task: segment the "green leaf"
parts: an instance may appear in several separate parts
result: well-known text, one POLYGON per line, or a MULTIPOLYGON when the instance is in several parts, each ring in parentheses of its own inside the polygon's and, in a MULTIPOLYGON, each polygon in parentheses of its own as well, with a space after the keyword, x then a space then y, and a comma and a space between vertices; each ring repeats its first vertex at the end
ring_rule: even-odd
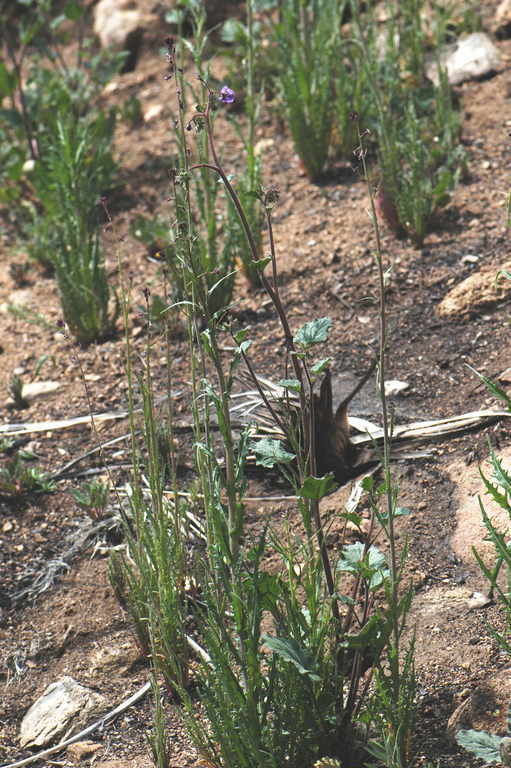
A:
POLYGON ((509 410, 511 410, 511 399, 505 391, 489 378, 480 373, 470 365, 466 366, 471 370, 478 376, 488 389, 492 395, 503 401, 505 403, 509 410))
POLYGON ((238 345, 242 344, 240 343, 245 340, 250 330, 249 328, 239 329, 234 335, 234 339, 235 341, 238 345))
POLYGON ((304 324, 294 336, 294 342, 303 347, 307 348, 316 344, 325 342, 327 338, 332 325, 332 320, 328 317, 327 317, 314 320, 304 324))
MULTIPOLYGON (((412 511, 410 508, 402 507, 397 507, 394 509, 393 516, 394 518, 410 515, 412 511)), ((381 511, 378 515, 378 519, 382 522, 386 522, 388 519, 388 511, 385 507, 385 509, 381 511)))
POLYGON ((471 752, 488 763, 500 762, 500 745, 503 738, 483 731, 472 730, 461 730, 456 735, 456 740, 460 746, 471 752))
POLYGON ((295 455, 284 450, 281 441, 265 438, 253 443, 251 447, 254 451, 256 455, 256 464, 263 467, 271 468, 280 463, 288 463, 295 459, 295 455))
POLYGON ((375 485, 375 481, 373 476, 369 475, 362 480, 361 484, 363 489, 367 492, 368 492, 372 491, 375 485))
POLYGON ((246 353, 250 347, 253 341, 249 340, 245 340, 240 343, 238 348, 241 354, 242 353, 246 353))
POLYGON ((306 650, 302 648, 291 638, 285 639, 271 636, 264 634, 263 640, 266 647, 285 661, 292 663, 298 670, 301 674, 305 675, 314 681, 320 681, 320 677, 313 671, 310 655, 306 650))
POLYGON ((328 357, 319 361, 311 367, 311 373, 316 376, 324 372, 326 368, 328 368, 334 358, 328 357))
POLYGON ((244 43, 247 38, 247 31, 245 26, 238 20, 232 18, 225 21, 221 28, 220 35, 223 42, 230 43, 244 43))
POLYGON ((385 556, 374 546, 370 546, 367 550, 362 542, 357 542, 347 546, 342 550, 341 557, 337 565, 338 570, 360 575, 368 584, 369 589, 374 590, 381 586, 383 582, 388 576, 389 572, 387 566, 385 556))
POLYGON ((370 649, 372 659, 377 660, 382 649, 386 643, 389 631, 391 631, 391 624, 378 614, 374 614, 366 623, 358 633, 346 635, 344 641, 339 645, 342 647, 362 651, 366 649, 370 649))
POLYGON ((263 272, 268 263, 271 261, 271 257, 263 257, 259 259, 250 261, 250 267, 256 269, 259 273, 263 272))
POLYGON ((299 392, 301 388, 300 382, 296 379, 282 379, 277 383, 285 389, 291 390, 297 392, 299 392))
POLYGON ((333 475, 333 473, 320 478, 311 476, 306 477, 302 486, 299 491, 299 495, 305 498, 319 500, 337 488, 333 475))
POLYGON ((165 22, 168 24, 174 24, 178 25, 182 24, 185 20, 186 14, 184 10, 174 9, 167 12, 165 16, 165 22))

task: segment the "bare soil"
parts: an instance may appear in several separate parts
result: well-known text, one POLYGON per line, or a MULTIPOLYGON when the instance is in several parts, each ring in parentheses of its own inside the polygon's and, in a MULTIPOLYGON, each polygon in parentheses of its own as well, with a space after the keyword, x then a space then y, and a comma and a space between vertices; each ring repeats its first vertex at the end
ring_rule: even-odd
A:
MULTIPOLYGON (((384 255, 392 270, 388 295, 391 334, 388 378, 408 382, 408 389, 392 399, 397 424, 448 416, 497 405, 468 366, 507 385, 511 358, 509 343, 510 299, 490 302, 445 318, 436 309, 449 290, 484 267, 497 271, 510 257, 505 205, 509 190, 511 161, 510 127, 511 41, 498 42, 504 64, 493 77, 458 87, 464 113, 463 141, 469 156, 469 173, 420 250, 384 231, 384 255)), ((18 746, 19 726, 24 713, 49 684, 66 674, 102 693, 113 708, 148 679, 148 665, 139 653, 128 618, 115 599, 106 574, 109 548, 122 544, 119 532, 110 526, 94 533, 76 553, 72 548, 91 522, 69 494, 91 469, 105 480, 102 461, 97 453, 76 463, 57 483, 56 493, 16 501, 0 498, 0 560, 3 576, 0 588, 0 762, 8 764, 33 753, 18 746)), ((417 628, 418 718, 415 750, 417 766, 431 759, 453 768, 475 765, 451 740, 445 727, 456 706, 498 672, 509 675, 509 662, 488 634, 487 623, 504 624, 498 606, 468 607, 471 593, 486 588, 466 541, 462 557, 453 545, 467 493, 475 497, 484 490, 476 484, 478 463, 488 456, 488 438, 499 451, 510 445, 511 421, 504 419, 486 428, 428 443, 431 457, 396 463, 401 505, 412 508, 412 515, 400 522, 399 537, 410 544, 409 570, 417 591, 411 617, 417 628)), ((334 322, 327 353, 333 358, 334 389, 339 400, 347 378, 362 376, 375 351, 378 336, 377 283, 367 189, 349 164, 341 165, 323 184, 313 185, 303 176, 289 138, 269 115, 261 123, 259 139, 265 139, 265 182, 277 184, 282 196, 274 218, 283 298, 295 328, 313 317, 330 316, 334 322)), ((62 335, 14 318, 5 307, 18 299, 56 323, 61 316, 55 281, 33 265, 25 287, 17 289, 9 274, 9 264, 23 260, 11 240, 7 211, 0 249, 0 411, 2 424, 49 421, 127 408, 123 333, 106 342, 80 350, 62 335), (62 387, 18 412, 8 408, 8 384, 15 371, 26 381, 49 379, 62 387), (50 355, 37 378, 34 372, 43 355, 50 355)), ((122 169, 122 186, 111 203, 112 224, 103 232, 110 270, 116 280, 118 259, 133 283, 134 306, 129 325, 135 354, 146 345, 146 330, 137 313, 145 287, 161 295, 158 268, 127 232, 134 214, 167 210, 171 90, 162 77, 165 67, 155 50, 146 50, 135 72, 116 78, 117 87, 105 98, 122 101, 132 92, 141 100, 144 111, 161 104, 162 112, 136 129, 119 125, 115 150, 122 169)), ((102 747, 82 765, 149 766, 146 733, 151 726, 151 706, 148 696, 91 738, 102 747)), ((262 292, 250 292, 240 277, 233 315, 251 329, 253 362, 260 374, 280 379, 285 353, 281 332, 262 292)), ((39 466, 52 473, 97 446, 97 438, 88 425, 27 433, 39 466)), ((173 338, 172 374, 178 412, 186 421, 190 390, 186 339, 177 332, 173 338)), ((177 703, 169 699, 166 703, 174 765, 192 766, 198 758, 180 728, 177 703)), ((117 483, 128 478, 129 445, 122 442, 105 452, 117 483)), ((219 119, 217 124, 223 156, 235 167, 239 148, 233 131, 219 119)), ((378 398, 367 388, 350 413, 378 419, 378 398)), ((292 505, 282 502, 251 507, 252 517, 293 515, 292 505)), ((128 433, 128 421, 120 419, 100 425, 101 440, 128 433)), ((254 479, 253 495, 275 495, 274 478, 254 479)), ((164 343, 153 372, 164 392, 164 343)), ((59 755, 38 765, 76 765, 74 757, 59 755)), ((495 702, 486 708, 488 727, 496 727, 495 702)), ((489 1, 482 10, 489 21, 497 4, 489 1)))

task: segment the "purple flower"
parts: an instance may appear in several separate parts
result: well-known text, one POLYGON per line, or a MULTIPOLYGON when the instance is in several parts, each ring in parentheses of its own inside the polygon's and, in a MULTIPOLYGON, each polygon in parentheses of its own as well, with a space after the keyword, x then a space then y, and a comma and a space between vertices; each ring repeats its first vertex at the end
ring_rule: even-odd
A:
POLYGON ((235 98, 235 92, 229 86, 225 85, 220 90, 219 100, 224 104, 230 104, 234 102, 235 98))

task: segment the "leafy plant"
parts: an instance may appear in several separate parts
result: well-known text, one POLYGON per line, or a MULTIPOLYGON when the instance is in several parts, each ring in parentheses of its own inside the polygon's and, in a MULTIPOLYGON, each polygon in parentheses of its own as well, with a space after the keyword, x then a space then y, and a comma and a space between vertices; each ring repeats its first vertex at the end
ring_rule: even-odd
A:
POLYGON ((113 113, 108 118, 101 114, 94 119, 75 121, 69 116, 56 117, 51 134, 47 134, 44 153, 35 170, 34 185, 41 201, 44 215, 36 218, 33 227, 36 244, 35 257, 43 244, 46 257, 55 269, 65 322, 78 342, 84 344, 107 337, 113 332, 119 311, 116 299, 113 308, 110 303, 110 292, 96 224, 99 198, 111 184, 114 168, 110 147, 114 123, 113 113))
MULTIPOLYGON (((496 592, 504 609, 507 620, 508 630, 511 630, 511 541, 508 531, 500 531, 495 523, 486 512, 483 502, 479 499, 480 508, 488 539, 493 545, 495 553, 495 562, 490 565, 485 562, 477 550, 473 548, 474 554, 483 573, 490 585, 490 594, 492 595, 496 592), (504 573, 505 587, 503 588, 498 580, 503 567, 504 573)), ((487 493, 508 516, 511 524, 511 473, 507 471, 490 445, 490 461, 493 472, 491 478, 486 477, 480 469, 480 473, 487 493)), ((511 654, 511 646, 508 638, 492 629, 492 633, 504 650, 511 654)))
MULTIPOLYGON (((241 70, 244 83, 243 109, 249 125, 245 134, 234 115, 233 120, 239 137, 243 143, 246 159, 243 170, 236 180, 237 195, 244 211, 255 242, 258 258, 262 258, 262 233, 264 225, 264 211, 261 197, 262 183, 262 174, 260 157, 256 151, 256 126, 261 106, 263 83, 260 84, 260 91, 256 90, 258 54, 260 43, 258 36, 259 26, 254 20, 255 0, 248 0, 246 4, 246 24, 233 20, 235 38, 242 47, 241 70)), ((251 287, 256 288, 260 286, 259 270, 253 259, 253 255, 234 203, 228 200, 228 222, 231 244, 239 258, 242 271, 251 287)), ((224 24, 224 34, 227 28, 224 24)))
POLYGON ((84 483, 79 489, 72 490, 72 495, 79 507, 87 512, 92 519, 100 519, 106 508, 108 503, 110 494, 108 486, 101 482, 94 481, 84 483))
POLYGON ((12 407, 18 410, 20 410, 28 407, 28 402, 23 395, 23 381, 20 375, 13 374, 9 383, 9 393, 12 399, 12 407))
POLYGON ((511 766, 511 709, 509 709, 507 720, 507 736, 502 737, 482 731, 470 730, 460 730, 456 735, 456 740, 458 744, 468 751, 474 754, 486 764, 501 763, 506 766, 511 766))
POLYGON ((332 139, 335 114, 335 84, 340 72, 339 64, 341 53, 339 42, 339 30, 343 4, 329 0, 284 0, 279 5, 279 20, 273 24, 273 40, 279 55, 278 81, 289 127, 296 150, 310 179, 317 180, 325 167, 332 139))
POLYGON ((95 55, 91 50, 91 41, 85 38, 87 6, 82 3, 72 0, 62 3, 58 13, 53 0, 14 0, 10 3, 3 3, 0 12, 0 21, 4 30, 5 56, 0 63, 0 99, 8 105, 0 110, 0 164, 3 181, 1 195, 4 202, 15 202, 21 194, 20 184, 31 172, 35 163, 42 153, 42 138, 53 122, 56 113, 72 115, 77 119, 93 109, 96 100, 105 83, 118 71, 124 59, 124 54, 104 52, 95 55), (68 40, 70 28, 77 41, 75 60, 71 61, 62 54, 62 47, 68 40))
MULTIPOLYGON (((212 115, 220 95, 205 85, 207 100, 185 121, 180 77, 176 82, 182 165, 173 175, 178 221, 171 229, 177 284, 183 286, 190 347, 196 486, 188 489, 178 477, 176 450, 173 440, 172 383, 169 377, 168 415, 170 473, 163 464, 152 387, 149 341, 140 382, 143 398, 144 452, 137 446, 135 420, 131 415, 134 472, 124 516, 129 556, 115 555, 111 562, 111 581, 132 616, 141 645, 168 686, 179 695, 188 732, 205 760, 214 765, 267 768, 324 764, 355 764, 363 760, 368 730, 377 721, 369 702, 371 694, 365 675, 371 669, 377 674, 384 708, 377 722, 404 766, 413 715, 413 662, 408 658, 406 681, 401 674, 401 638, 411 593, 401 594, 402 561, 396 555, 393 529, 397 492, 389 477, 387 448, 385 483, 371 491, 371 533, 355 547, 344 540, 338 566, 327 546, 319 502, 334 486, 332 475, 318 477, 313 384, 328 364, 328 359, 316 360, 318 346, 327 342, 332 320, 323 317, 293 331, 280 296, 272 214, 279 193, 271 187, 260 194, 270 242, 270 259, 260 261, 255 238, 238 194, 216 151, 212 115), (238 215, 264 287, 275 309, 290 358, 282 386, 297 393, 299 425, 267 406, 286 436, 289 451, 273 440, 250 441, 248 430, 234 431, 230 404, 235 374, 243 360, 251 371, 248 330, 226 328, 223 311, 212 312, 201 260, 197 258, 195 209, 208 221, 207 182, 192 183, 206 174, 220 181, 238 215), (263 465, 294 466, 288 474, 297 495, 297 517, 289 527, 275 530, 268 524, 253 541, 245 510, 247 454, 253 447, 263 465), (197 163, 190 164, 186 136, 189 123, 202 133, 210 155, 199 152, 197 163), (389 543, 389 557, 376 549, 375 538, 379 524, 389 543), (236 347, 229 361, 222 352, 222 338, 230 330, 236 347), (396 720, 406 714, 405 726, 400 731, 396 720), (272 281, 263 271, 271 261, 272 281), (166 493, 165 482, 170 475, 171 491, 166 493), (201 327, 196 316, 208 321, 201 327), (276 567, 267 568, 269 556, 276 567)), ((163 743, 160 718, 154 741, 162 760, 163 743)), ((169 45, 169 77, 176 72, 173 47, 169 45)), ((133 393, 133 375, 128 337, 128 379, 133 393)), ((231 90, 224 85, 219 98, 231 98, 231 90)), ((354 519, 353 513, 339 512, 341 518, 354 519)), ((171 377, 171 354, 168 350, 168 370, 171 377)))
POLYGON ((445 73, 439 65, 437 85, 426 80, 426 32, 421 0, 407 0, 399 5, 399 13, 390 13, 383 37, 377 35, 374 25, 355 13, 354 18, 355 34, 353 43, 362 53, 361 63, 364 69, 370 107, 362 105, 362 113, 367 121, 363 126, 374 134, 379 164, 379 213, 395 234, 407 234, 420 248, 437 211, 447 203, 465 167, 465 154, 459 143, 460 120, 445 73))
POLYGON ((43 472, 36 467, 31 467, 27 466, 27 462, 33 459, 33 455, 18 449, 14 455, 7 458, 0 467, 0 496, 14 501, 19 500, 33 493, 52 493, 55 489, 55 483, 47 473, 43 472))

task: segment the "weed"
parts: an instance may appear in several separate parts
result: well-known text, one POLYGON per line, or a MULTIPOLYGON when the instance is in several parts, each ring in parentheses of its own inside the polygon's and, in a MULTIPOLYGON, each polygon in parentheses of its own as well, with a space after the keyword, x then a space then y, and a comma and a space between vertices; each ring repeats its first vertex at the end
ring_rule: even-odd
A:
POLYGON ((11 263, 9 266, 9 276, 17 288, 26 286, 29 282, 28 276, 31 268, 31 263, 26 261, 24 262, 11 263))
POLYGON ((28 467, 26 463, 35 457, 19 449, 13 456, 8 458, 0 467, 0 497, 13 501, 18 501, 34 493, 52 493, 55 489, 55 483, 48 474, 43 472, 36 467, 28 467))
POLYGON ((98 481, 85 482, 79 489, 72 490, 72 496, 80 508, 86 511, 93 520, 101 519, 106 509, 109 499, 110 492, 108 486, 98 481))
POLYGON ((310 179, 317 180, 325 167, 332 138, 335 115, 334 87, 339 74, 340 48, 339 44, 340 10, 339 3, 328 0, 317 0, 313 3, 306 0, 284 0, 280 5, 280 18, 273 26, 273 39, 279 54, 279 75, 278 79, 288 124, 296 150, 310 179))
POLYGON ((12 400, 12 407, 17 410, 21 410, 27 408, 29 404, 25 397, 23 395, 23 381, 20 375, 14 374, 13 375, 10 380, 8 389, 12 400))
MULTIPOLYGON (((413 648, 406 661, 406 675, 401 677, 401 637, 411 595, 398 597, 405 554, 398 561, 393 530, 397 493, 388 470, 390 430, 383 392, 385 482, 376 488, 366 486, 372 500, 370 533, 355 545, 343 540, 338 557, 328 551, 319 501, 336 486, 331 474, 319 477, 313 384, 327 370, 328 358, 317 359, 317 348, 328 341, 331 319, 312 320, 293 332, 280 295, 272 216, 279 195, 273 186, 260 194, 269 237, 270 258, 261 260, 248 217, 216 151, 212 117, 218 95, 206 86, 206 99, 187 122, 184 118, 183 87, 177 78, 183 168, 176 169, 174 177, 178 221, 172 245, 179 254, 173 269, 194 306, 184 304, 190 343, 195 469, 200 490, 182 499, 177 476, 170 377, 168 423, 172 493, 165 494, 166 475, 155 413, 149 343, 139 383, 143 396, 144 460, 132 421, 134 471, 124 518, 129 557, 113 556, 110 573, 115 589, 131 613, 141 645, 168 686, 180 696, 187 730, 206 762, 217 765, 273 768, 285 764, 293 768, 323 760, 323 764, 354 764, 362 760, 370 726, 391 734, 387 747, 397 755, 393 764, 404 766, 413 719, 413 648), (283 382, 299 396, 299 425, 278 415, 266 397, 265 402, 286 435, 289 451, 274 439, 251 441, 247 430, 234 431, 230 407, 235 374, 243 360, 250 370, 248 330, 230 328, 222 311, 212 313, 201 261, 196 258, 197 231, 193 223, 194 193, 199 195, 198 209, 208 222, 207 181, 193 185, 194 176, 219 178, 240 220, 255 267, 278 315, 292 373, 283 382), (296 489, 298 520, 279 531, 265 525, 254 540, 245 512, 246 460, 251 450, 265 466, 280 465, 296 489), (204 135, 203 150, 195 164, 188 162, 186 126, 190 124, 204 135), (369 670, 376 671, 383 710, 377 721, 370 708, 369 670), (221 350, 221 338, 231 331, 236 350, 228 361, 221 350), (378 524, 389 541, 389 558, 374 545, 378 524), (219 441, 213 439, 212 423, 217 425, 219 441), (267 568, 270 555, 277 567, 267 568), (197 696, 203 713, 197 717, 197 696), (403 728, 396 721, 407 715, 403 728), (189 663, 192 649, 198 660, 189 663), (197 316, 207 319, 201 328, 197 316)), ((380 372, 383 381, 386 345, 384 273, 380 246, 378 268, 382 288, 380 372)), ((154 746, 159 762, 165 758, 162 720, 158 711, 154 746)), ((128 382, 133 393, 134 380, 128 335, 128 382)), ((219 96, 224 103, 232 100, 232 89, 224 87, 219 96)), ((174 76, 173 48, 169 45, 169 77, 174 76)), ((342 511, 340 520, 362 520, 359 516, 342 511)), ((171 377, 171 354, 168 350, 168 370, 171 377)))
POLYGON ((479 759, 483 760, 485 765, 496 763, 501 763, 505 766, 511 766, 511 709, 509 709, 507 720, 507 735, 503 737, 488 733, 486 731, 466 730, 459 731, 456 735, 456 740, 460 746, 476 755, 479 759))
POLYGON ((426 33, 423 25, 422 0, 408 0, 399 5, 399 12, 392 16, 386 26, 383 39, 377 37, 371 24, 365 26, 357 14, 354 21, 356 33, 353 43, 362 50, 370 107, 366 127, 375 134, 379 164, 381 208, 382 217, 395 234, 406 233, 420 248, 437 211, 447 203, 465 167, 465 154, 459 143, 460 129, 460 118, 455 106, 445 72, 440 69, 438 86, 426 81, 426 33))
POLYGON ((0 111, 0 135, 2 139, 0 153, 3 180, 1 198, 5 202, 17 202, 21 192, 20 183, 42 154, 41 139, 52 124, 56 113, 72 115, 77 119, 90 110, 104 85, 122 65, 124 54, 102 53, 95 55, 90 52, 91 42, 84 37, 87 10, 84 4, 72 1, 65 3, 61 14, 55 15, 53 0, 16 0, 11 3, 4 3, 0 12, 0 19, 3 29, 8 31, 4 37, 6 55, 0 63, 0 98, 9 105, 0 111), (78 43, 74 62, 68 62, 62 53, 62 46, 67 40, 66 23, 73 31, 78 43), (31 55, 35 50, 38 56, 31 55))
MULTIPOLYGON (((495 551, 495 562, 489 565, 485 562, 475 547, 473 550, 477 561, 490 586, 490 596, 496 592, 505 612, 508 630, 511 630, 511 543, 507 531, 500 531, 495 522, 488 516, 481 498, 479 502, 488 540, 492 543, 495 551), (504 566, 504 574, 505 586, 504 589, 498 579, 504 566)), ((486 477, 480 469, 480 473, 487 493, 509 517, 511 522, 511 473, 506 470, 501 461, 490 446, 490 460, 493 472, 491 479, 486 477)), ((508 638, 492 629, 492 633, 506 653, 511 653, 511 646, 508 638)))
POLYGON ((113 332, 118 314, 117 300, 113 309, 110 305, 110 293, 96 225, 99 197, 110 185, 114 168, 110 148, 113 126, 113 116, 100 115, 94 119, 75 122, 70 116, 58 118, 53 125, 51 137, 47 136, 43 158, 36 167, 34 184, 42 204, 44 215, 36 218, 33 226, 38 249, 43 245, 46 257, 55 269, 64 318, 71 333, 79 343, 85 344, 105 338, 113 332))
MULTIPOLYGON (((256 92, 256 54, 257 46, 256 26, 254 22, 254 0, 248 0, 246 5, 247 21, 246 26, 237 21, 238 38, 242 38, 245 54, 242 60, 245 90, 244 97, 244 110, 248 123, 248 130, 245 136, 239 124, 234 120, 238 136, 242 140, 246 156, 246 162, 243 173, 237 178, 237 193, 253 234, 258 254, 258 258, 262 258, 262 232, 264 225, 264 212, 261 199, 262 180, 261 163, 255 147, 255 131, 261 104, 262 91, 256 92)), ((228 226, 233 235, 230 239, 233 247, 239 256, 241 268, 251 287, 260 287, 259 270, 253 263, 253 255, 238 216, 235 206, 229 200, 228 205, 228 226)))

